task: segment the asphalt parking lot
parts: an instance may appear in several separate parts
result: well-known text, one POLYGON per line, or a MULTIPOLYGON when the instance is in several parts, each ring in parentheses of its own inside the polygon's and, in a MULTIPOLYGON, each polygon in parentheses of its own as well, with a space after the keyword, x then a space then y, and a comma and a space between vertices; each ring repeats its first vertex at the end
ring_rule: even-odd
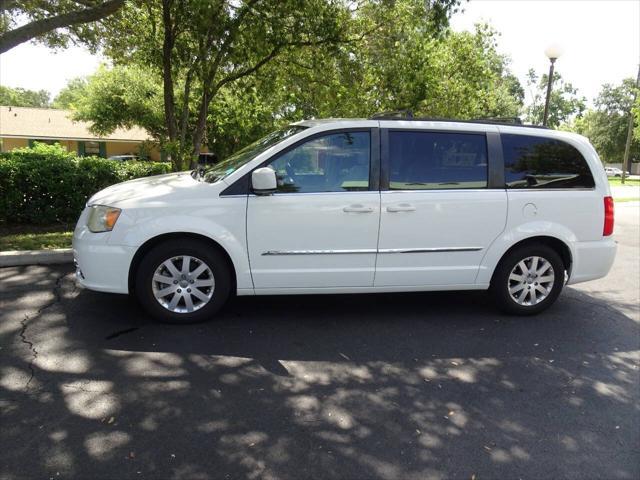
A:
POLYGON ((239 478, 258 479, 355 478, 399 480, 437 478, 484 479, 497 478, 640 478, 640 209, 637 203, 616 204, 619 251, 613 271, 606 279, 567 288, 556 305, 536 318, 517 318, 498 314, 482 293, 459 293, 240 298, 233 301, 219 319, 206 324, 182 327, 153 324, 128 298, 76 289, 70 266, 5 268, 0 270, 0 478, 163 478, 172 479, 239 478))

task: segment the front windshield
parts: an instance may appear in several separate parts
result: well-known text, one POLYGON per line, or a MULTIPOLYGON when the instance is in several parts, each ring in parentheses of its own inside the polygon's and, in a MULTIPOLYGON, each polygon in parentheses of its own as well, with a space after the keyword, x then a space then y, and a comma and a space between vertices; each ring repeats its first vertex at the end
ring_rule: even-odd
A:
POLYGON ((216 164, 205 168, 202 177, 207 182, 212 183, 223 179, 235 171, 272 146, 297 133, 308 127, 301 126, 289 126, 275 131, 240 150, 224 160, 216 164))

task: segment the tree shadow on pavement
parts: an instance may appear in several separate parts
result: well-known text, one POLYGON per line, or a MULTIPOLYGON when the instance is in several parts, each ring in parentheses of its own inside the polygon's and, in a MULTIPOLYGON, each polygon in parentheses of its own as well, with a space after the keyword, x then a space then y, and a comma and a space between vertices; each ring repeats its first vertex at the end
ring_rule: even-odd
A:
MULTIPOLYGON (((542 477, 589 478, 637 478, 640 473, 637 456, 640 427, 638 397, 638 319, 627 313, 635 308, 569 288, 555 306, 538 317, 520 318, 498 315, 483 293, 450 293, 236 298, 216 320, 200 325, 172 326, 155 324, 127 297, 77 290, 68 274, 39 313, 23 306, 31 291, 19 288, 2 295, 4 317, 0 334, 2 348, 2 418, 0 475, 7 478, 54 476, 104 478, 361 478, 386 479, 542 477), (30 318, 25 322, 14 315, 22 308, 30 318), (27 388, 30 362, 34 375, 27 388)), ((44 274, 39 288, 54 288, 54 279, 44 274)))

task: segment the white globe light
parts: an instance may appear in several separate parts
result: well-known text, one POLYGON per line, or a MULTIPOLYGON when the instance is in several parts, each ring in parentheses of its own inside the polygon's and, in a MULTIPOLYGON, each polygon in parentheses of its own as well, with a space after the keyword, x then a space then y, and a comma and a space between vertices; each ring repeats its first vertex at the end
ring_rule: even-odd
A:
POLYGON ((563 49, 560 45, 556 44, 552 44, 546 48, 544 54, 550 59, 554 60, 558 58, 562 55, 563 51, 563 49))

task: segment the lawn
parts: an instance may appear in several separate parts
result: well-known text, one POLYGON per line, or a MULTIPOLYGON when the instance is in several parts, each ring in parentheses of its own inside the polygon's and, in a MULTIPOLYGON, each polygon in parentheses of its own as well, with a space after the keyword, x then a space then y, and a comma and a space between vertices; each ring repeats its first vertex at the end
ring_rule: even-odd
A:
MULTIPOLYGON (((626 179, 624 185, 627 186, 640 186, 640 179, 626 179)), ((609 182, 611 186, 620 186, 622 185, 621 180, 620 178, 609 177, 609 182)))
POLYGON ((2 227, 0 235, 0 251, 19 250, 35 250, 61 248, 70 248, 71 244, 73 227, 70 225, 55 225, 53 226, 30 226, 8 227, 2 227))

